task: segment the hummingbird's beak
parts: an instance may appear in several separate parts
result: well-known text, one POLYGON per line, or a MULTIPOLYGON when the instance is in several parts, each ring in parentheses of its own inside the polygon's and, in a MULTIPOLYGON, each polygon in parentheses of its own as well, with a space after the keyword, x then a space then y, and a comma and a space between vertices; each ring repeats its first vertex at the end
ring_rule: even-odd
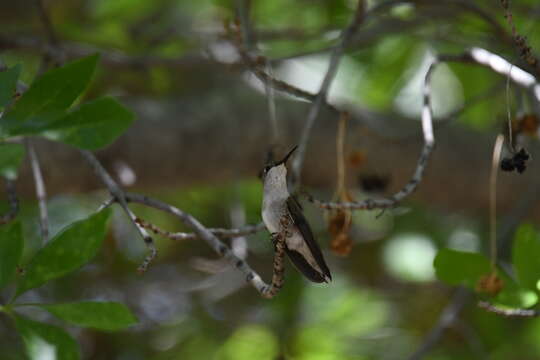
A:
POLYGON ((281 164, 285 164, 288 159, 293 153, 297 148, 299 146, 295 145, 284 158, 280 161, 276 163, 276 166, 281 164))

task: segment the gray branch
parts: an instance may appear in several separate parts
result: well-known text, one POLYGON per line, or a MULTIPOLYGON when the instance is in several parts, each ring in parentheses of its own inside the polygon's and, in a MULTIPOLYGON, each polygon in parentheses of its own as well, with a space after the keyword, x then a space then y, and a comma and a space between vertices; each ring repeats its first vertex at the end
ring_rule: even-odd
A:
POLYGON ((495 314, 507 317, 525 317, 527 318, 532 317, 536 317, 540 316, 540 312, 538 310, 530 309, 506 309, 498 307, 486 301, 480 301, 477 306, 489 312, 495 313, 495 314))
POLYGON ((430 79, 434 69, 439 63, 439 59, 435 59, 431 64, 427 71, 424 79, 423 94, 423 104, 421 116, 424 142, 424 146, 419 157, 414 174, 406 185, 391 197, 386 199, 368 199, 358 202, 324 202, 316 199, 309 195, 307 195, 308 200, 312 202, 317 206, 324 209, 341 209, 356 210, 365 209, 369 210, 374 209, 383 209, 392 207, 414 192, 422 180, 429 159, 435 145, 433 129, 433 118, 431 104, 431 96, 430 79))
POLYGON ((308 113, 307 119, 305 124, 299 141, 297 155, 296 153, 292 163, 292 172, 291 170, 292 184, 295 186, 301 183, 301 172, 305 156, 307 146, 313 126, 321 109, 321 105, 327 102, 327 96, 328 92, 337 72, 341 58, 349 41, 361 24, 364 18, 364 0, 359 0, 357 6, 354 16, 349 26, 342 31, 339 44, 333 49, 327 70, 319 90, 315 97, 308 113))
MULTIPOLYGON (((82 150, 81 153, 86 160, 91 164, 95 172, 101 179, 108 189, 113 198, 117 201, 133 223, 144 241, 149 250, 149 254, 138 268, 139 272, 144 273, 150 264, 155 258, 157 255, 157 251, 153 240, 144 227, 139 224, 136 216, 127 205, 125 193, 112 177, 105 169, 98 160, 91 152, 82 150)), ((107 202, 105 207, 110 205, 112 202, 107 202)))
MULTIPOLYGON (((256 225, 250 225, 237 228, 228 229, 224 228, 207 228, 211 233, 220 238, 232 238, 241 237, 254 234, 265 229, 263 222, 256 225)), ((156 234, 163 236, 172 240, 192 240, 200 237, 195 233, 177 232, 170 232, 162 229, 151 223, 145 221, 140 218, 137 218, 137 223, 156 234)))
POLYGON ((248 282, 264 297, 270 297, 276 294, 270 294, 272 286, 265 283, 259 274, 252 269, 246 261, 236 256, 232 250, 207 228, 202 225, 196 218, 178 208, 153 198, 143 195, 131 193, 125 193, 125 197, 126 201, 139 203, 165 212, 175 216, 185 225, 192 229, 197 236, 206 242, 214 251, 225 259, 245 275, 248 282))

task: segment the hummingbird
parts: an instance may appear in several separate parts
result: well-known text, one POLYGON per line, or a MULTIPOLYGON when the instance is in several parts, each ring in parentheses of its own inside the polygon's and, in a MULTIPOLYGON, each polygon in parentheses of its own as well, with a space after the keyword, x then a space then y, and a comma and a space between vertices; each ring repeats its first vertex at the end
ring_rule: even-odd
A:
POLYGON ((281 219, 285 216, 289 218, 291 225, 288 231, 290 235, 285 239, 285 252, 293 264, 305 277, 314 282, 319 283, 332 281, 330 271, 326 264, 319 246, 305 217, 301 206, 293 195, 289 193, 287 185, 287 172, 286 163, 297 147, 296 145, 281 161, 276 162, 270 161, 264 168, 262 172, 262 178, 264 185, 263 193, 262 218, 267 229, 273 235, 284 231, 281 219))

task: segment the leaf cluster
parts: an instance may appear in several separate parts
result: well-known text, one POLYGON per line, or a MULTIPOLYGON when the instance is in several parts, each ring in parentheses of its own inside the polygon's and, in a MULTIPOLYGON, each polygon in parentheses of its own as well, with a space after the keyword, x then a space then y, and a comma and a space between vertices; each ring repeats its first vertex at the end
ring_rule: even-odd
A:
MULTIPOLYGON (((105 238, 110 209, 104 209, 80 221, 74 222, 62 230, 35 254, 27 264, 21 264, 25 244, 21 224, 16 222, 0 227, 0 289, 7 293, 12 292, 10 300, 0 306, 0 311, 11 318, 24 343, 30 358, 40 358, 48 352, 54 353, 59 360, 80 358, 80 352, 76 341, 61 327, 27 318, 20 310, 26 307, 36 307, 48 312, 57 318, 69 324, 106 331, 114 331, 123 329, 136 323, 136 318, 124 304, 112 302, 85 301, 66 303, 23 303, 18 301, 21 295, 78 270, 96 256, 105 238)), ((17 92, 18 83, 21 67, 16 65, 0 73, 0 107, 3 111, 0 116, 0 176, 10 180, 16 179, 19 166, 25 155, 25 148, 21 143, 10 141, 22 136, 35 135, 62 142, 84 150, 95 150, 110 144, 129 127, 133 120, 133 114, 113 98, 103 97, 73 107, 90 83, 98 61, 98 55, 92 55, 72 62, 43 74, 22 94, 17 92)))
POLYGON ((540 271, 540 264, 538 260, 540 256, 540 239, 537 231, 532 225, 524 224, 519 227, 513 240, 512 257, 512 268, 493 267, 487 257, 479 253, 464 252, 446 248, 439 251, 434 261, 434 265, 437 276, 440 280, 451 285, 461 285, 478 292, 480 297, 488 298, 495 303, 510 308, 527 308, 536 305, 539 299, 540 271))

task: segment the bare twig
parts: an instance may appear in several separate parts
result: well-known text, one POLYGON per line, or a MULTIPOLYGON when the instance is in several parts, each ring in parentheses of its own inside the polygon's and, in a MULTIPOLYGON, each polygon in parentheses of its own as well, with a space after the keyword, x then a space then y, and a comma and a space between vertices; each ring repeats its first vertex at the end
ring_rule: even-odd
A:
POLYGON ((506 309, 498 307, 488 302, 484 301, 478 302, 478 307, 482 308, 489 312, 508 317, 536 317, 540 316, 540 311, 532 309, 506 309))
POLYGON ((490 211, 489 215, 490 223, 490 257, 492 270, 495 274, 496 268, 497 255, 496 232, 496 199, 497 177, 500 160, 501 152, 504 141, 504 135, 498 135, 494 146, 492 158, 492 164, 490 178, 490 194, 489 198, 490 202, 490 211))
POLYGON ((269 117, 271 133, 271 146, 277 145, 279 141, 279 129, 277 121, 275 99, 275 95, 273 83, 273 74, 271 62, 267 62, 267 72, 270 78, 268 82, 265 83, 265 89, 267 97, 269 113, 269 117))
POLYGON ((126 201, 139 203, 165 212, 173 215, 180 219, 182 223, 191 228, 197 236, 207 242, 210 247, 218 254, 224 258, 240 271, 246 275, 246 280, 263 296, 269 292, 272 287, 266 284, 258 274, 250 267, 248 263, 235 255, 232 250, 216 237, 210 230, 206 228, 196 219, 191 215, 173 206, 158 200, 143 195, 131 193, 125 193, 125 197, 126 201))
MULTIPOLYGON (((236 48, 241 58, 244 65, 266 86, 270 86, 274 89, 298 98, 310 101, 314 101, 317 95, 305 90, 301 89, 282 80, 276 78, 262 69, 261 66, 270 63, 270 60, 260 55, 254 57, 245 47, 244 37, 239 29, 226 24, 226 29, 231 38, 233 44, 236 48)), ((338 110, 332 105, 326 102, 323 103, 331 110, 336 111, 338 110)))
POLYGON ((459 55, 439 55, 431 65, 426 74, 424 84, 424 104, 422 110, 422 124, 424 139, 424 146, 417 164, 415 172, 411 180, 397 193, 390 198, 386 199, 368 199, 357 202, 324 202, 313 198, 311 195, 307 194, 307 198, 317 206, 326 209, 364 209, 389 208, 394 206, 414 191, 422 179, 426 165, 434 146, 432 111, 430 103, 430 89, 429 80, 432 72, 436 65, 442 62, 456 62, 473 63, 485 66, 498 73, 506 76, 516 84, 529 90, 531 90, 536 99, 540 102, 540 85, 536 80, 534 76, 520 68, 515 66, 503 58, 484 49, 475 47, 464 53, 459 55))
POLYGON ((251 7, 251 0, 236 0, 236 6, 237 18, 240 19, 241 28, 243 36, 244 43, 244 47, 249 51, 254 50, 256 45, 256 41, 252 27, 250 15, 251 7))
POLYGON ((117 50, 107 49, 90 45, 82 45, 78 43, 62 42, 62 52, 48 43, 39 38, 22 36, 6 36, 0 33, 0 49, 4 50, 9 49, 16 49, 22 51, 44 55, 45 54, 50 57, 56 62, 61 62, 65 58, 77 58, 90 55, 98 52, 101 54, 100 59, 100 63, 106 66, 123 69, 156 66, 161 66, 171 68, 179 68, 206 65, 212 66, 217 65, 223 65, 230 68, 238 67, 238 64, 222 64, 203 56, 199 53, 191 53, 184 56, 172 58, 160 56, 148 55, 130 55, 117 50))
POLYGON ((32 172, 34 179, 35 184, 36 194, 38 201, 40 216, 40 225, 42 240, 44 243, 47 242, 49 234, 48 222, 47 199, 46 191, 41 169, 37 155, 33 146, 29 139, 25 139, 25 143, 26 147, 29 157, 31 165, 32 172))
POLYGON ((341 112, 338 124, 338 129, 336 139, 336 153, 337 157, 336 161, 337 167, 337 180, 336 197, 341 200, 345 200, 343 198, 346 192, 345 184, 346 178, 345 155, 345 136, 347 123, 350 116, 348 112, 341 112))
POLYGON ((125 193, 117 183, 113 179, 109 173, 105 169, 98 160, 91 152, 82 150, 81 153, 86 160, 91 164, 95 172, 101 179, 108 189, 113 198, 117 201, 133 223, 144 241, 149 250, 149 254, 145 258, 137 270, 141 273, 144 273, 150 264, 155 258, 157 255, 157 250, 153 240, 144 227, 138 224, 136 216, 127 205, 125 193))
POLYGON ((98 207, 97 212, 104 210, 104 209, 109 207, 116 202, 116 199, 113 197, 111 197, 104 202, 98 207))
POLYGON ((511 11, 509 7, 509 0, 500 0, 502 6, 504 10, 504 16, 508 23, 511 28, 511 32, 513 40, 519 51, 519 56, 535 70, 537 75, 540 75, 540 64, 537 58, 532 52, 532 48, 528 43, 526 37, 519 34, 513 21, 513 16, 511 11))
POLYGON ((55 31, 46 8, 42 0, 35 0, 39 13, 40 19, 44 27, 45 33, 49 42, 53 46, 58 46, 58 38, 55 31))
POLYGON ((343 30, 340 36, 340 42, 334 49, 331 55, 328 67, 319 90, 311 106, 303 129, 300 138, 297 152, 292 162, 291 181, 294 187, 298 186, 301 182, 301 172, 309 139, 311 134, 311 131, 319 113, 322 104, 326 103, 327 95, 330 87, 336 74, 342 56, 349 41, 357 30, 364 19, 365 5, 363 0, 359 0, 352 20, 348 27, 343 30))
POLYGON ((490 52, 484 48, 473 47, 466 53, 461 56, 454 57, 453 59, 448 59, 448 61, 473 62, 490 68, 492 70, 507 77, 517 85, 531 90, 537 101, 540 101, 540 85, 533 75, 514 65, 500 56, 490 52))
POLYGON ((506 81, 505 93, 506 99, 507 118, 508 134, 508 146, 511 151, 516 151, 514 144, 512 125, 511 113, 510 96, 510 78, 511 77, 507 76, 506 81))
MULTIPOLYGON (((222 228, 207 228, 211 233, 220 238, 234 238, 254 234, 265 229, 263 222, 256 225, 250 225, 237 228, 228 229, 222 228)), ((154 233, 173 240, 191 240, 199 238, 196 233, 176 232, 170 232, 161 228, 140 218, 136 218, 138 224, 154 233)))
POLYGON ((15 185, 15 181, 11 179, 5 178, 6 195, 8 204, 10 209, 4 214, 0 216, 0 225, 6 224, 10 222, 15 218, 18 213, 19 209, 19 202, 16 191, 15 185))
POLYGON ((391 197, 386 199, 368 199, 356 202, 325 202, 315 199, 311 196, 307 195, 308 199, 320 208, 329 209, 349 209, 353 210, 365 209, 369 210, 378 208, 381 209, 392 207, 401 201, 413 192, 421 181, 427 165, 430 156, 435 144, 433 129, 432 110, 430 100, 431 95, 430 84, 430 78, 433 71, 439 63, 439 59, 435 59, 429 67, 424 79, 422 116, 422 127, 424 139, 424 146, 417 163, 415 171, 410 181, 398 192, 391 197))
MULTIPOLYGON (((229 214, 231 226, 235 228, 241 228, 246 226, 246 213, 245 208, 241 201, 237 198, 230 208, 229 214)), ((239 236, 231 239, 231 248, 233 252, 237 256, 242 259, 246 259, 248 254, 247 240, 245 236, 239 236)), ((265 228, 261 222, 261 230, 265 228)))

